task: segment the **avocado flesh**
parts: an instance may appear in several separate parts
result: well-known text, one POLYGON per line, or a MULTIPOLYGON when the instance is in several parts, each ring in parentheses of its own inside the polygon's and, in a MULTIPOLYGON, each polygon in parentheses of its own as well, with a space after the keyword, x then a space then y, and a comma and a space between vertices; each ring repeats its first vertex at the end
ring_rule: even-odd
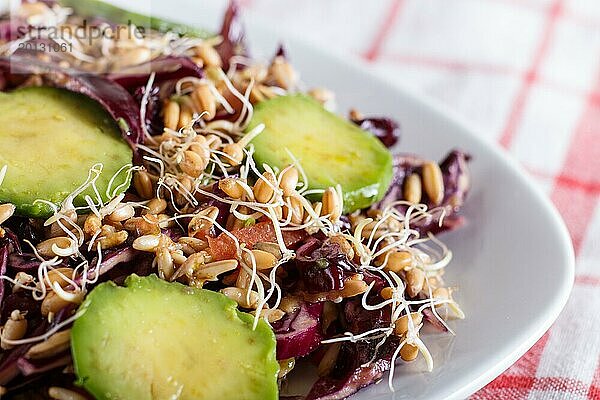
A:
POLYGON ((222 294, 206 290, 191 288, 178 283, 165 282, 154 275, 146 277, 131 275, 125 282, 126 287, 118 287, 111 282, 100 284, 86 298, 78 312, 83 313, 74 323, 71 333, 71 348, 78 382, 97 399, 198 399, 276 400, 278 396, 277 375, 279 367, 275 355, 276 343, 273 330, 261 319, 256 329, 252 331, 253 317, 236 309, 236 304, 222 294))
POLYGON ((248 127, 247 133, 261 123, 265 124, 265 128, 252 142, 255 148, 254 158, 259 166, 264 163, 281 169, 292 162, 289 152, 297 159, 305 172, 311 189, 323 189, 340 184, 344 195, 344 213, 367 207, 381 199, 389 187, 392 177, 392 157, 390 152, 372 135, 346 120, 324 109, 318 102, 304 95, 297 94, 277 97, 257 104, 254 109, 253 117, 248 127))
POLYGON ((183 24, 167 20, 130 11, 100 0, 59 0, 59 4, 64 7, 69 7, 73 9, 75 14, 84 17, 95 18, 99 17, 107 20, 115 24, 132 24, 138 27, 150 28, 162 32, 172 31, 178 34, 202 38, 208 38, 215 35, 210 35, 207 31, 183 24))
MULTIPOLYGON (((108 199, 106 192, 111 178, 124 166, 132 163, 133 151, 122 138, 119 128, 106 111, 94 101, 82 95, 62 89, 46 87, 29 87, 6 93, 0 92, 0 167, 7 165, 6 176, 0 188, 0 203, 9 202, 15 204, 17 214, 30 217, 49 217, 52 213, 51 207, 35 200, 42 199, 58 205, 71 193, 87 180, 89 169, 96 163, 103 163, 103 171, 95 184, 104 201, 108 199)), ((127 172, 124 168, 115 178, 111 190, 123 183, 122 192, 129 186, 127 172)), ((94 189, 90 188, 74 199, 77 206, 85 205, 84 196, 88 193, 95 200, 94 189)))

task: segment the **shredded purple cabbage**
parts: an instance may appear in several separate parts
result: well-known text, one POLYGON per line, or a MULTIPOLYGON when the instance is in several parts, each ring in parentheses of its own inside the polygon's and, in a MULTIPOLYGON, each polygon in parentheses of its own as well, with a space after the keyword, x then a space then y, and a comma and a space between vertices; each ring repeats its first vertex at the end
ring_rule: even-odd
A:
POLYGON ((444 202, 448 204, 456 211, 462 206, 470 188, 470 177, 469 170, 467 165, 471 158, 470 155, 458 150, 452 150, 440 164, 444 180, 445 195, 444 196, 444 202))
MULTIPOLYGON (((151 89, 146 101, 146 110, 143 123, 145 126, 149 134, 154 135, 161 134, 164 129, 164 124, 161 115, 161 105, 162 95, 161 86, 152 85, 151 89)), ((146 86, 141 86, 134 90, 133 96, 136 102, 141 105, 146 91, 146 86)))
MULTIPOLYGON (((67 365, 70 361, 70 355, 68 350, 54 357, 38 360, 34 362, 26 359, 25 354, 35 343, 29 343, 16 346, 9 350, 5 351, 0 366, 0 385, 5 386, 10 383, 12 385, 19 385, 19 381, 25 377, 38 374, 67 365)), ((35 314, 28 314, 28 320, 29 324, 27 337, 33 337, 41 335, 64 321, 71 316, 75 309, 74 305, 63 308, 63 309, 57 312, 51 324, 48 323, 47 319, 35 314)))
MULTIPOLYGON (((437 233, 455 229, 464 223, 464 219, 458 213, 468 193, 470 186, 470 177, 467 165, 471 157, 465 152, 458 150, 452 150, 440 163, 444 184, 444 197, 441 204, 437 206, 431 203, 424 191, 422 202, 428 205, 430 209, 435 208, 444 209, 445 213, 438 212, 429 218, 424 218, 414 222, 411 226, 423 235, 428 232, 437 233), (440 226, 440 216, 444 217, 440 226)), ((382 200, 373 206, 377 208, 383 208, 392 202, 402 199, 403 186, 406 178, 413 173, 420 173, 425 160, 418 156, 410 154, 400 154, 394 156, 394 177, 388 191, 382 200)), ((405 211, 406 206, 397 206, 405 211)))
POLYGON ((247 47, 245 41, 245 29, 241 20, 239 10, 239 6, 236 1, 230 1, 229 5, 225 13, 223 23, 220 31, 220 35, 223 39, 221 43, 215 47, 223 62, 223 69, 226 70, 229 68, 231 58, 238 55, 247 55, 247 47))
POLYGON ((392 147, 399 141, 401 133, 400 125, 393 119, 386 117, 369 117, 362 119, 352 121, 362 129, 371 133, 375 136, 388 148, 392 147))
POLYGON ((126 247, 114 250, 115 249, 107 250, 103 251, 103 257, 102 261, 99 266, 99 270, 98 272, 101 276, 107 273, 119 264, 132 262, 135 258, 140 253, 132 247, 126 247))
POLYGON ((313 304, 307 303, 303 303, 295 312, 287 314, 280 320, 272 324, 277 340, 277 359, 284 359, 302 357, 310 353, 318 347, 322 338, 321 331, 321 322, 320 320, 324 304, 320 303, 313 304))
MULTIPOLYGON (((5 386, 21 374, 18 365, 18 360, 22 358, 33 345, 34 343, 17 346, 3 353, 2 361, 0 364, 0 385, 5 386)), ((34 330, 30 330, 32 336, 42 335, 48 328, 48 323, 44 320, 34 330)))
POLYGON ((135 150, 135 145, 144 141, 144 136, 139 113, 139 107, 131 95, 119 85, 104 78, 92 75, 75 75, 66 80, 55 80, 56 85, 75 92, 83 94, 96 101, 109 113, 119 126, 125 138, 135 150), (64 86, 60 85, 64 82, 64 86))
POLYGON ((308 293, 320 293, 343 289, 345 280, 358 273, 357 269, 340 248, 339 244, 327 241, 323 242, 311 236, 305 244, 298 249, 294 262, 300 273, 300 280, 303 284, 303 289, 308 293))
POLYGON ((19 26, 23 26, 24 22, 22 19, 14 17, 14 18, 5 19, 0 22, 0 39, 4 42, 12 41, 21 37, 18 30, 19 26))
MULTIPOLYGON (((361 389, 379 381, 385 372, 390 369, 393 346, 391 343, 386 343, 379 349, 383 356, 363 366, 355 360, 364 359, 360 356, 365 352, 364 346, 357 344, 343 344, 340 350, 340 355, 347 363, 339 362, 336 366, 335 374, 321 378, 314 384, 305 400, 337 400, 344 399, 361 389)), ((390 338, 389 342, 396 342, 397 338, 390 338)))
POLYGON ((133 95, 139 109, 143 100, 151 73, 155 74, 154 80, 147 97, 146 108, 143 124, 152 136, 163 132, 164 126, 160 112, 162 102, 170 97, 174 92, 177 81, 185 77, 203 78, 203 70, 188 58, 182 57, 169 56, 160 58, 107 75, 107 78, 122 86, 133 95))
POLYGON ((0 319, 0 323, 4 323, 9 317, 12 311, 16 309, 20 310, 22 312, 27 312, 28 318, 32 318, 34 320, 41 315, 39 302, 33 299, 29 293, 23 290, 12 293, 5 292, 5 295, 1 305, 0 319))
POLYGON ((67 350, 59 355, 43 360, 30 360, 25 357, 19 358, 16 363, 21 374, 26 377, 35 374, 40 374, 51 370, 69 365, 72 361, 71 356, 67 350))
POLYGON ((425 320, 430 323, 430 325, 440 332, 448 332, 448 330, 446 326, 440 322, 438 318, 434 315, 432 310, 429 308, 425 308, 422 312, 423 315, 425 320))
POLYGON ((33 253, 24 253, 20 254, 16 252, 14 252, 9 255, 9 264, 11 269, 17 271, 28 272, 26 273, 36 272, 40 264, 39 258, 38 260, 33 253))
MULTIPOLYGON (((215 206, 218 210, 218 215, 215 221, 221 226, 225 226, 228 218, 230 214, 230 205, 226 203, 211 197, 206 197, 196 193, 196 197, 200 203, 206 204, 206 206, 215 206)), ((219 187, 218 183, 213 183, 210 187, 205 189, 221 198, 225 198, 227 197, 226 193, 222 191, 219 187)), ((236 178, 239 176, 235 174, 230 177, 236 178)), ((214 230, 214 226, 210 229, 214 230)), ((200 210, 199 209, 194 211, 196 212, 200 210)), ((218 233, 215 230, 214 233, 218 233)))
POLYGON ((187 57, 181 57, 170 56, 155 59, 151 61, 124 69, 116 73, 109 74, 107 78, 119 84, 129 91, 133 91, 142 86, 146 86, 151 74, 155 72, 155 84, 167 81, 177 81, 182 78, 187 77, 193 77, 200 78, 204 75, 202 69, 187 57))
POLYGON ((10 243, 14 251, 18 253, 22 253, 22 248, 28 246, 25 241, 29 241, 31 243, 36 244, 40 242, 40 231, 32 224, 28 218, 13 216, 3 224, 3 228, 5 231, 5 237, 10 243), (13 232, 19 232, 18 236, 13 232))
MULTIPOLYGON (((6 274, 8 262, 9 250, 9 244, 7 243, 0 247, 0 276, 4 276, 6 274)), ((4 298, 5 282, 2 278, 0 281, 0 303, 1 305, 4 298)))
MULTIPOLYGON (((343 342, 334 365, 328 374, 319 378, 307 395, 306 400, 334 400, 343 399, 355 393, 359 390, 381 379, 385 371, 390 368, 392 354, 399 343, 397 337, 390 335, 382 345, 378 346, 379 339, 355 342, 343 342)), ((358 334, 373 329, 389 326, 390 320, 389 309, 382 309, 369 311, 362 307, 360 299, 347 300, 343 308, 343 320, 345 325, 343 330, 358 334)))
POLYGON ((146 276, 156 271, 152 263, 153 258, 150 254, 137 251, 131 247, 126 247, 119 250, 104 255, 100 268, 101 273, 99 283, 111 280, 118 284, 122 284, 129 275, 136 274, 139 276, 146 276))

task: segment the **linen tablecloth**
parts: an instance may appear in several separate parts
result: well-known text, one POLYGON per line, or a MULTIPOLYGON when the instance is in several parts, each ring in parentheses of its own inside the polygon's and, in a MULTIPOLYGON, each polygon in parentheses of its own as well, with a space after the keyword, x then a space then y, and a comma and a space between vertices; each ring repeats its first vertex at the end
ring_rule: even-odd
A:
POLYGON ((570 300, 558 320, 534 347, 503 374, 474 395, 471 399, 600 399, 600 120, 600 0, 244 0, 242 4, 248 16, 258 15, 321 45, 328 44, 350 55, 368 60, 374 69, 446 104, 465 117, 485 135, 508 150, 534 178, 550 197, 562 215, 569 229, 577 256, 576 281, 570 300))

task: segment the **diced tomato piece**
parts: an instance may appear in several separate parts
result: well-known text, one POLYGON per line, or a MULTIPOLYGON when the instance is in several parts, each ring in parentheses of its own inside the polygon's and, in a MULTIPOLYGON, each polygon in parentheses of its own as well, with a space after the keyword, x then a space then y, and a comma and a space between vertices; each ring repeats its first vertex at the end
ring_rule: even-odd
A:
MULTIPOLYGON (((273 226, 270 222, 260 222, 248 227, 242 228, 231 232, 241 243, 245 243, 247 247, 252 248, 256 243, 261 242, 269 242, 275 240, 275 234, 273 226)), ((223 236, 226 234, 222 234, 219 236, 223 236)))
MULTIPOLYGON (((253 248, 256 243, 263 242, 275 242, 277 241, 274 227, 271 222, 261 222, 251 226, 232 231, 231 234, 235 236, 241 244, 245 244, 249 248, 253 248)), ((215 238, 208 237, 208 240, 212 255, 214 260, 221 260, 235 258, 236 254, 236 245, 232 238, 224 233, 215 238)), ((303 230, 295 231, 282 231, 284 242, 287 247, 292 247, 305 238, 308 234, 303 230)))
POLYGON ((216 261, 235 258, 236 254, 236 247, 234 242, 231 238, 221 235, 216 238, 208 237, 208 242, 213 259, 216 261))

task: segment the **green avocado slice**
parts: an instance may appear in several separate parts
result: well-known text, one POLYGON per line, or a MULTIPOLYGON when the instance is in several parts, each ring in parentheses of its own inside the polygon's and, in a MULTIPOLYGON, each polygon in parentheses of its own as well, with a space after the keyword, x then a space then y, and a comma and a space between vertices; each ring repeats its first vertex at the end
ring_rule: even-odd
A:
POLYGON ((257 104, 254 109, 253 117, 248 127, 247 132, 253 129, 260 124, 265 124, 265 128, 252 142, 255 147, 254 157, 259 167, 264 163, 281 169, 292 162, 289 152, 297 159, 305 172, 311 189, 323 189, 340 184, 344 194, 344 213, 367 207, 381 199, 387 190, 392 180, 392 155, 377 138, 348 121, 326 110, 317 102, 308 96, 297 94, 277 97, 257 104))
MULTIPOLYGON (((107 189, 113 190, 120 186, 117 195, 129 187, 129 178, 125 166, 132 163, 133 151, 122 137, 118 126, 99 104, 85 96, 62 89, 46 87, 28 87, 5 93, 0 91, 0 167, 7 166, 6 176, 0 188, 0 203, 9 202, 14 204, 19 215, 31 217, 49 217, 52 213, 51 207, 35 200, 42 199, 58 205, 87 179, 90 167, 101 162, 103 170, 95 185, 104 201, 113 193, 106 194, 107 189), (113 176, 116 176, 111 185, 108 184, 113 176)), ((84 195, 95 197, 93 189, 89 188, 74 200, 76 206, 85 206, 84 195)))
POLYGON ((275 355, 276 343, 274 333, 267 323, 260 319, 257 328, 252 330, 253 316, 237 310, 234 302, 221 294, 207 290, 191 288, 178 283, 169 283, 153 275, 146 277, 132 275, 125 281, 125 287, 119 287, 111 282, 101 284, 92 290, 78 310, 82 315, 74 322, 71 333, 71 346, 75 370, 79 383, 97 399, 153 399, 206 400, 221 399, 258 400, 276 400, 278 396, 277 376, 279 368, 275 355))

